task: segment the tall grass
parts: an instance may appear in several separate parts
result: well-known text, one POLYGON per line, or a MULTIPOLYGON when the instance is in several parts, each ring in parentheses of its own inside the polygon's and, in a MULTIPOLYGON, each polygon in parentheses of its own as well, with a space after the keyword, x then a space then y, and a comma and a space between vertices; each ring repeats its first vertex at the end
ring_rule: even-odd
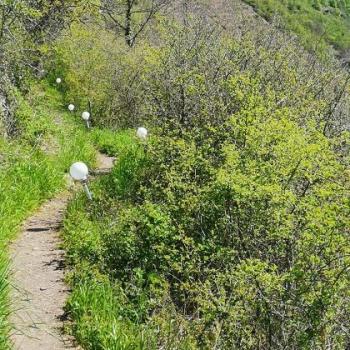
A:
POLYGON ((125 313, 126 300, 118 286, 113 287, 110 282, 105 280, 88 279, 80 282, 75 287, 67 307, 74 320, 73 332, 78 342, 82 345, 84 349, 101 349, 117 350, 140 349, 156 349, 155 334, 141 325, 136 325, 123 316, 125 313))
POLYGON ((128 150, 135 147, 135 130, 125 130, 121 132, 116 132, 109 129, 94 129, 91 134, 91 137, 94 143, 102 153, 117 157, 124 154, 128 150))
POLYGON ((296 33, 305 47, 316 51, 321 54, 325 53, 329 49, 329 45, 331 45, 341 52, 348 50, 350 46, 350 41, 349 37, 350 31, 350 10, 349 3, 345 6, 345 2, 336 0, 331 2, 326 1, 308 0, 280 1, 281 0, 243 0, 248 4, 252 5, 257 12, 268 20, 272 20, 276 14, 281 17, 286 28, 296 33))
POLYGON ((8 342, 9 326, 7 320, 9 313, 10 309, 8 303, 8 262, 4 254, 0 252, 0 311, 0 349, 8 349, 8 342))

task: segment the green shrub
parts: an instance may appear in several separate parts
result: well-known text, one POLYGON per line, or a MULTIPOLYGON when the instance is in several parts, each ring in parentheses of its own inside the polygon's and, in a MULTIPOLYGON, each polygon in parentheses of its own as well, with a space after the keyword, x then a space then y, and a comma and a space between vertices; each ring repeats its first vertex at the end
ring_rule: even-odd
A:
POLYGON ((75 24, 70 28, 69 37, 64 36, 58 41, 53 52, 54 58, 52 59, 53 69, 64 78, 64 93, 67 101, 73 101, 81 109, 88 109, 88 101, 92 103, 93 121, 100 126, 113 127, 136 127, 139 111, 144 97, 138 87, 138 80, 139 68, 143 66, 143 56, 134 53, 142 52, 142 47, 132 51, 126 47, 125 40, 116 38, 114 34, 107 31, 102 31, 99 24, 87 26, 80 24, 75 24), (72 56, 77 58, 72 60, 72 56))
MULTIPOLYGON (((249 31, 234 39, 228 35, 223 35, 213 23, 198 16, 188 19, 186 28, 169 19, 159 20, 152 30, 159 37, 155 44, 151 42, 140 43, 133 49, 127 48, 122 38, 114 37, 110 32, 101 30, 97 23, 86 26, 77 23, 71 28, 70 35, 65 36, 58 42, 54 51, 56 56, 53 61, 65 83, 64 90, 67 104, 74 101, 80 109, 86 109, 89 99, 92 103, 93 124, 112 129, 135 128, 141 125, 165 129, 164 124, 176 133, 184 129, 199 130, 222 125, 228 116, 252 102, 245 99, 251 89, 259 90, 263 99, 279 101, 279 106, 285 106, 305 113, 298 113, 300 125, 317 116, 320 122, 327 119, 326 133, 344 129, 348 107, 346 78, 341 69, 333 60, 328 59, 321 65, 313 55, 307 53, 287 36, 273 29, 259 28, 259 34, 249 31), (95 50, 89 55, 85 54, 92 46, 95 50), (345 90, 339 93, 339 87, 345 90), (338 108, 332 107, 335 102, 338 108)), ((341 35, 342 28, 329 21, 328 26, 334 26, 334 35, 341 35)), ((299 22, 292 22, 312 40, 312 37, 299 22)), ((307 21, 315 30, 319 30, 323 23, 307 21)))
MULTIPOLYGON (((349 325, 346 319, 348 291, 347 256, 349 249, 343 230, 349 225, 349 207, 346 193, 347 181, 343 176, 345 169, 334 152, 332 143, 310 124, 305 130, 289 119, 287 110, 268 115, 254 113, 255 109, 264 110, 260 105, 236 114, 225 125, 225 134, 220 129, 212 131, 212 138, 199 142, 190 134, 178 139, 171 137, 153 137, 145 148, 147 162, 142 171, 135 171, 135 166, 126 166, 123 160, 101 185, 106 186, 105 195, 101 193, 98 202, 105 214, 99 220, 98 246, 102 248, 98 262, 82 253, 78 255, 90 262, 111 281, 120 285, 133 313, 127 313, 127 320, 142 328, 161 324, 157 346, 165 346, 167 331, 180 343, 186 342, 195 348, 211 348, 216 344, 221 348, 254 349, 259 345, 276 347, 280 344, 302 348, 317 348, 325 339, 340 350, 346 342, 346 333, 339 330, 336 325, 340 322, 345 330, 349 325), (175 320, 188 318, 192 321, 186 325, 185 340, 176 332, 176 326, 169 331, 166 327, 167 319, 165 310, 173 310, 168 316, 175 320), (221 139, 221 146, 212 148, 217 139, 221 139), (116 186, 109 186, 115 180, 116 186)), ((67 247, 75 254, 82 246, 81 237, 67 247)), ((93 222, 99 217, 100 211, 91 210, 88 218, 93 222)))

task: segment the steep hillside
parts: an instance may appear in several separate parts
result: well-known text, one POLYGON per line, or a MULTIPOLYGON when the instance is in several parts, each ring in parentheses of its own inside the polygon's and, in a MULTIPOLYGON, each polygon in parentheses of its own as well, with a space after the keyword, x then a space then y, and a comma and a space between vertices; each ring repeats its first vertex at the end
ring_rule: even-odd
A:
POLYGON ((76 193, 65 214, 62 236, 71 293, 65 309, 69 324, 65 330, 85 349, 118 350, 193 350, 202 349, 283 350, 343 350, 350 347, 350 208, 349 149, 350 91, 349 78, 343 66, 331 55, 324 54, 329 44, 344 52, 348 49, 346 3, 301 1, 248 1, 267 20, 277 11, 287 27, 300 34, 300 40, 271 24, 241 0, 151 0, 137 1, 121 0, 45 2, 19 1, 0 3, 5 15, 0 20, 0 70, 2 74, 0 89, 0 153, 0 349, 9 349, 8 298, 8 246, 23 221, 44 200, 51 197, 64 186, 64 175, 73 159, 93 163, 96 147, 116 159, 111 172, 89 183, 93 196, 87 199, 83 192, 76 193), (91 108, 92 128, 87 132, 79 117, 87 105, 91 108), (148 129, 147 137, 138 138, 135 131, 140 125, 148 129), (312 25, 322 25, 328 30, 323 38, 312 25), (318 44, 317 55, 299 44, 301 39, 309 50, 318 44), (76 112, 68 112, 67 105, 74 102, 76 112))
POLYGON ((350 2, 347 0, 243 0, 252 6, 257 12, 269 21, 276 21, 276 15, 282 19, 281 25, 294 32, 298 35, 304 45, 308 48, 316 51, 322 54, 331 45, 342 59, 349 61, 348 57, 350 46, 350 2))

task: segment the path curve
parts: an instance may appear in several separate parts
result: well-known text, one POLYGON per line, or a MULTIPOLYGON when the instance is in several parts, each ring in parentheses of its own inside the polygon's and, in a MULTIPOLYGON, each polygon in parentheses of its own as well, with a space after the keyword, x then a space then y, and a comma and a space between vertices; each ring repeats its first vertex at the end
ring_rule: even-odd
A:
MULTIPOLYGON (((70 192, 66 191, 47 202, 31 217, 25 222, 21 233, 17 241, 12 244, 11 248, 12 292, 11 299, 15 309, 10 320, 14 330, 11 336, 14 350, 53 350, 78 349, 74 344, 73 339, 63 334, 62 329, 64 325, 64 313, 63 308, 69 293, 68 287, 64 284, 65 265, 64 252, 60 247, 61 241, 59 232, 63 225, 63 221, 70 196, 70 192)), ((112 168, 114 159, 98 153, 97 161, 98 165, 97 169, 104 173, 112 168)))

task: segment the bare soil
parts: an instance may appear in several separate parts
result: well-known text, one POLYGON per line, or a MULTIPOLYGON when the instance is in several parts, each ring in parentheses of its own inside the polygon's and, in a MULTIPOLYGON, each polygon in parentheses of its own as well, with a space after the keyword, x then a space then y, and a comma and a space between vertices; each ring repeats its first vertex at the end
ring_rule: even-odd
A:
MULTIPOLYGON (((29 350, 50 350, 79 349, 74 344, 74 340, 63 333, 65 318, 63 309, 70 291, 64 282, 65 274, 65 257, 64 252, 61 248, 60 230, 62 226, 65 213, 71 192, 65 191, 46 203, 31 217, 24 223, 23 228, 18 240, 11 245, 12 270, 12 304, 15 309, 10 319, 14 329, 11 338, 14 349, 29 350)), ((98 154, 98 171, 107 172, 113 165, 113 158, 98 154)))

